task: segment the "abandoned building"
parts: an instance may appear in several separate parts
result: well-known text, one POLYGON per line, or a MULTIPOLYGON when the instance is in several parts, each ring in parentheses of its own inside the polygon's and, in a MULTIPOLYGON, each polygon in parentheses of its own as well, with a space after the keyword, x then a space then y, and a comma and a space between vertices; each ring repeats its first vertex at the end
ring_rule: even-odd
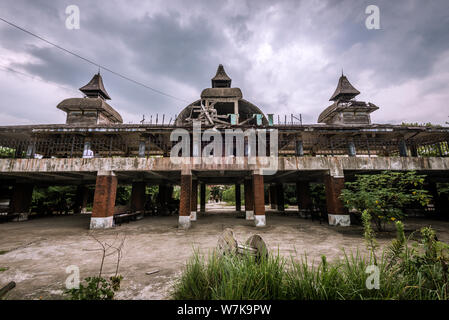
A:
MULTIPOLYGON (((94 185, 95 189, 90 228, 108 228, 114 226, 114 209, 118 184, 132 184, 130 206, 133 214, 142 214, 144 210, 146 185, 158 185, 161 202, 171 198, 174 186, 180 186, 179 213, 179 228, 187 228, 206 211, 206 184, 232 184, 236 186, 236 212, 242 211, 240 192, 243 184, 246 220, 254 220, 255 226, 266 226, 265 206, 269 205, 280 212, 284 211, 284 187, 288 184, 296 185, 298 216, 304 216, 311 208, 309 183, 324 182, 326 198, 326 214, 330 225, 350 226, 350 215, 338 198, 346 180, 352 179, 356 173, 373 173, 385 170, 414 170, 427 175, 430 188, 435 191, 437 182, 449 182, 449 127, 378 124, 372 124, 370 114, 380 108, 372 103, 355 100, 359 92, 342 73, 331 99, 332 104, 319 115, 318 124, 303 124, 295 119, 278 119, 272 114, 264 114, 262 109, 245 99, 241 89, 232 87, 232 81, 221 64, 211 82, 211 88, 204 89, 198 99, 185 107, 173 121, 151 119, 152 123, 125 124, 119 113, 106 101, 111 99, 98 72, 87 85, 79 89, 85 97, 65 99, 56 106, 67 114, 66 124, 6 126, 0 126, 0 181, 2 186, 12 186, 8 214, 18 220, 27 220, 33 188, 40 185, 77 185, 77 212, 82 212, 85 206, 87 186, 94 185), (254 164, 249 161, 246 147, 243 157, 221 157, 209 163, 186 160, 177 166, 170 159, 171 148, 177 143, 169 138, 174 129, 184 129, 191 134, 194 121, 201 123, 202 132, 212 128, 221 134, 231 128, 266 130, 277 130, 276 172, 264 175, 263 157, 269 157, 256 151, 254 164)), ((439 202, 435 200, 435 209, 439 211, 439 202)), ((267 140, 267 150, 274 141, 267 140)), ((202 141, 201 148, 207 143, 202 141)))

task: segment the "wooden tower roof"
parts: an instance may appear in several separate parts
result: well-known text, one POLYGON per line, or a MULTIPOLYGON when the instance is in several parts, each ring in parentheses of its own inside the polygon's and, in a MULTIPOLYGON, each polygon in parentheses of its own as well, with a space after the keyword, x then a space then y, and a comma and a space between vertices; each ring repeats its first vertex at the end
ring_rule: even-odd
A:
POLYGON ((328 100, 332 101, 336 101, 340 99, 345 100, 350 100, 354 98, 356 96, 360 94, 360 91, 359 91, 355 88, 352 85, 347 78, 347 77, 342 74, 340 78, 339 79, 337 87, 331 98, 328 100))
POLYGON ((212 88, 230 88, 232 79, 227 75, 222 64, 220 64, 217 69, 216 76, 211 79, 212 83, 212 88))
POLYGON ((93 76, 93 77, 88 84, 87 84, 79 89, 82 92, 88 97, 100 97, 106 100, 110 100, 111 99, 106 90, 104 86, 102 78, 99 72, 93 76))

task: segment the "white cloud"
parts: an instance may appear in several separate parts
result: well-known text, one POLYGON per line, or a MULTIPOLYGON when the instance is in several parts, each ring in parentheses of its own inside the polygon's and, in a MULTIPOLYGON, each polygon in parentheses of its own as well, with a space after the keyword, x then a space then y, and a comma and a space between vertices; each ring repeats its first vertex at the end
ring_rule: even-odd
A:
MULTIPOLYGON (((223 63, 235 86, 241 87, 245 98, 259 105, 264 112, 280 114, 303 113, 306 123, 314 123, 322 110, 329 105, 328 99, 334 90, 342 68, 354 86, 362 92, 359 98, 376 104, 381 108, 372 115, 375 122, 446 122, 446 102, 448 98, 449 42, 447 30, 449 23, 449 4, 442 0, 424 4, 420 1, 378 1, 381 11, 382 31, 367 31, 364 25, 366 3, 350 1, 250 1, 232 0, 224 2, 192 1, 79 1, 81 16, 81 30, 68 32, 64 27, 65 2, 30 2, 16 0, 14 6, 0 3, 0 10, 15 22, 41 34, 58 43, 160 90, 190 101, 198 98, 202 88, 208 86, 218 63, 223 63), (32 16, 41 22, 37 25, 31 20, 32 16)), ((3 40, 0 46, 0 64, 13 65, 21 71, 50 82, 45 83, 1 71, 0 92, 4 98, 0 101, 1 124, 64 122, 64 116, 54 107, 61 100, 78 94, 56 87, 61 84, 79 87, 89 80, 96 68, 54 49, 38 50, 29 44, 43 46, 39 41, 0 23, 0 32, 3 40)), ((175 114, 188 104, 163 97, 108 74, 105 78, 105 85, 113 99, 111 104, 121 112, 125 122, 138 122, 144 114, 175 114)))

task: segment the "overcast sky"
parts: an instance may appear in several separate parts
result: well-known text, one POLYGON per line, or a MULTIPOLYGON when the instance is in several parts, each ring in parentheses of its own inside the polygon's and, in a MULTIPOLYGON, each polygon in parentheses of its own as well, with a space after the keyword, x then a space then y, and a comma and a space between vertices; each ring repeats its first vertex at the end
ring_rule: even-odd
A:
MULTIPOLYGON (((337 1, 298 1, 212 1, 174 0, 152 1, 78 1, 74 0, 46 1, 0 0, 0 16, 85 57, 182 100, 175 100, 130 83, 106 71, 102 71, 105 86, 112 99, 109 103, 122 115, 125 123, 136 123, 145 115, 165 113, 168 118, 177 114, 190 102, 198 99, 202 89, 210 86, 210 80, 215 74, 218 64, 223 64, 234 86, 242 89, 243 97, 260 107, 265 113, 286 114, 302 114, 305 123, 316 123, 319 113, 330 104, 328 100, 334 91, 342 69, 353 85, 360 91, 359 100, 372 102, 381 108, 371 116, 374 123, 429 122, 444 124, 449 118, 449 0, 420 1, 337 1), (368 30, 365 25, 367 5, 377 5, 380 10, 380 30, 368 30), (80 30, 66 29, 66 6, 76 4, 80 11, 80 30)), ((0 21, 0 125, 17 124, 64 123, 66 115, 55 106, 65 98, 82 96, 78 89, 89 81, 98 68, 59 50, 0 21), (6 71, 4 67, 11 68, 28 76, 6 71)))

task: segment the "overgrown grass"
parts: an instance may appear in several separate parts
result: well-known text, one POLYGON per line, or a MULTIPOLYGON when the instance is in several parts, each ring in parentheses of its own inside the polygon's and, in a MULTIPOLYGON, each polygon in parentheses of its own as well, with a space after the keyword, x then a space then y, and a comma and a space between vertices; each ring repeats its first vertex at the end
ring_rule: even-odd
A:
POLYGON ((181 278, 175 285, 173 293, 173 298, 178 299, 281 299, 283 294, 279 285, 284 281, 285 273, 284 271, 285 261, 280 255, 271 255, 267 258, 263 258, 257 262, 254 256, 239 257, 232 255, 223 255, 213 252, 207 257, 201 255, 198 251, 194 251, 193 255, 187 263, 186 268, 181 278))
MULTIPOLYGON (((349 253, 344 251, 341 259, 329 263, 324 255, 318 264, 309 264, 305 255, 298 260, 284 258, 278 253, 269 255, 257 261, 251 256, 221 255, 215 252, 205 256, 196 251, 187 263, 185 270, 173 287, 172 299, 227 299, 231 300, 250 299, 341 300, 366 299, 449 299, 448 284, 447 251, 449 247, 435 240, 435 234, 429 227, 421 230, 422 239, 410 246, 404 236, 402 224, 398 223, 398 236, 386 250, 377 259, 374 251, 365 256, 358 251, 349 253), (367 280, 371 273, 366 269, 374 264, 379 270, 379 288, 367 289, 367 280)), ((368 250, 376 248, 368 246, 368 250)))

